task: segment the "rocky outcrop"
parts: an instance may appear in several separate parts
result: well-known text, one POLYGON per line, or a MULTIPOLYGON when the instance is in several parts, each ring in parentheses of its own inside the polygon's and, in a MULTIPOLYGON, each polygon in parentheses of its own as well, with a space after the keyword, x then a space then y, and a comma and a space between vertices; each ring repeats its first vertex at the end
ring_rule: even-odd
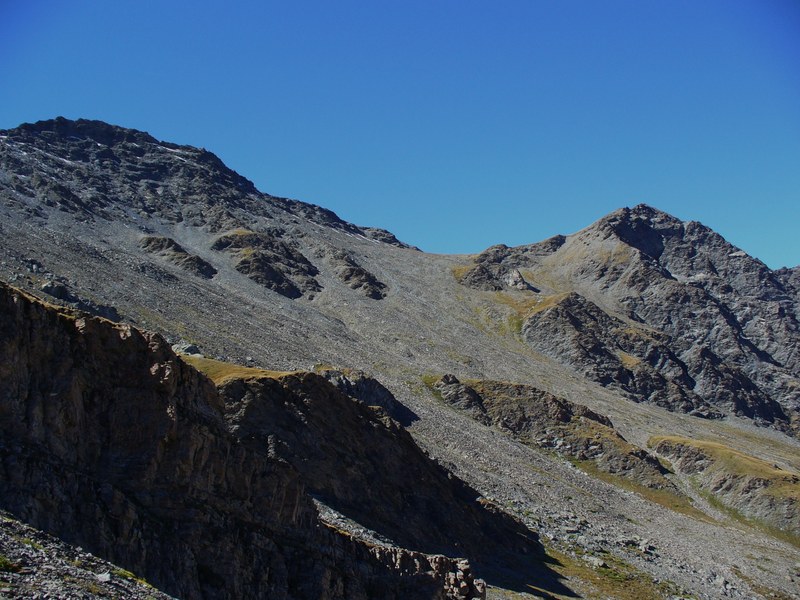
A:
POLYGON ((800 473, 771 464, 718 443, 669 436, 653 438, 650 442, 656 452, 670 460, 677 471, 687 476, 706 493, 725 506, 748 518, 786 533, 795 543, 800 542, 800 473))
POLYGON ((50 279, 40 286, 40 291, 50 296, 65 303, 78 310, 116 322, 120 322, 121 318, 117 310, 113 307, 104 305, 100 305, 90 300, 82 299, 72 292, 67 284, 63 281, 58 281, 50 279))
POLYGON ((350 255, 341 249, 329 251, 329 259, 332 264, 338 278, 351 289, 358 290, 370 299, 379 300, 385 297, 387 286, 376 278, 377 277, 365 269, 350 255))
POLYGON ((669 338, 663 334, 627 323, 609 315, 593 303, 578 294, 571 293, 557 299, 543 309, 532 311, 523 322, 522 337, 531 347, 579 370, 583 375, 604 385, 617 387, 627 392, 634 401, 648 401, 663 407, 704 416, 723 416, 692 391, 695 383, 688 372, 688 367, 669 349, 669 338))
POLYGON ((266 233, 258 233, 246 230, 237 230, 220 236, 212 246, 212 250, 231 252, 236 258, 235 269, 256 282, 284 296, 294 299, 307 294, 312 295, 322 289, 315 277, 319 270, 298 250, 275 235, 266 233))
POLYGON ((402 248, 411 249, 419 251, 419 249, 403 242, 397 239, 395 235, 385 229, 370 227, 361 228, 363 234, 369 239, 402 248))
MULTIPOLYGON (((376 548, 322 525, 301 474, 281 457, 230 434, 222 417, 224 404, 212 382, 176 357, 166 342, 157 335, 49 307, 2 284, 0 296, 0 505, 22 520, 115 563, 173 595, 188 598, 330 598, 481 597, 483 587, 473 579, 467 563, 399 548, 376 548)), ((290 382, 305 390, 304 401, 311 401, 319 378, 297 375, 290 382)))
POLYGON ((565 456, 581 461, 590 461, 600 471, 624 477, 650 488, 668 490, 677 494, 677 489, 664 475, 666 471, 655 458, 642 449, 630 444, 616 431, 608 418, 598 414, 581 405, 560 398, 531 386, 492 381, 471 381, 462 384, 454 375, 444 375, 434 386, 444 401, 465 411, 480 422, 500 428, 526 444, 555 451, 565 456))
POLYGON ((154 216, 172 222, 219 232, 247 226, 254 216, 269 217, 277 212, 308 220, 313 223, 395 246, 407 247, 386 231, 359 227, 342 220, 330 210, 310 204, 259 192, 251 181, 226 167, 220 159, 207 150, 159 141, 146 133, 87 119, 71 120, 59 117, 0 131, 5 141, 0 147, 0 187, 4 192, 1 201, 20 207, 34 217, 48 219, 48 212, 42 206, 77 215, 82 220, 107 219, 154 216))
POLYGON ((179 244, 171 238, 159 236, 144 236, 140 241, 140 246, 146 251, 157 255, 197 276, 210 279, 218 272, 212 265, 200 257, 189 253, 179 244))
POLYGON ((457 278, 461 284, 474 289, 488 291, 498 291, 509 288, 522 290, 539 291, 536 287, 526 280, 517 267, 533 263, 537 260, 550 255, 560 248, 567 239, 561 235, 557 235, 535 244, 511 248, 502 243, 486 249, 475 257, 474 263, 457 278))
POLYGON ((347 370, 325 369, 320 374, 340 391, 352 399, 363 403, 372 408, 378 408, 396 421, 405 426, 409 425, 418 418, 416 414, 398 401, 388 389, 376 379, 361 371, 355 370, 347 370))

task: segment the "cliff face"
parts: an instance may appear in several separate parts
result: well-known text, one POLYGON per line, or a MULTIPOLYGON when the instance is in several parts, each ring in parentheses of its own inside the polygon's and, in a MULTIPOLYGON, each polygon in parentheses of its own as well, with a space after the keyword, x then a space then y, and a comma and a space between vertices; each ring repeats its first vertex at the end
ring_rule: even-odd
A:
POLYGON ((228 432, 222 417, 224 406, 212 382, 176 357, 161 336, 48 307, 3 284, 0 288, 0 470, 2 507, 32 524, 121 565, 172 594, 182 597, 360 598, 377 597, 445 597, 448 572, 457 589, 464 579, 469 583, 464 596, 481 595, 466 577, 454 578, 459 569, 455 561, 396 548, 374 548, 322 525, 300 474, 282 459, 244 444, 228 432))
POLYGON ((424 454, 405 429, 389 418, 381 417, 366 405, 349 399, 321 376, 311 373, 296 373, 280 377, 232 381, 219 387, 226 404, 226 417, 232 430, 247 446, 286 460, 295 467, 314 496, 339 512, 401 546, 429 553, 466 556, 479 566, 497 566, 528 557, 534 561, 540 550, 536 535, 502 512, 493 510, 482 502, 479 493, 454 477, 424 454))

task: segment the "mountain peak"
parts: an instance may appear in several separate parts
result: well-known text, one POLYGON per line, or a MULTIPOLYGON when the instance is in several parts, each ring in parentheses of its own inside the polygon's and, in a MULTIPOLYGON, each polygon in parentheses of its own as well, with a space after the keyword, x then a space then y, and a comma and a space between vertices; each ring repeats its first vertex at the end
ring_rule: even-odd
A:
POLYGON ((33 136, 40 135, 66 140, 71 139, 87 139, 108 146, 112 146, 122 142, 145 143, 160 143, 154 138, 145 132, 109 124, 103 121, 84 119, 71 120, 60 116, 54 119, 42 120, 32 123, 25 123, 16 128, 2 132, 7 135, 33 136))

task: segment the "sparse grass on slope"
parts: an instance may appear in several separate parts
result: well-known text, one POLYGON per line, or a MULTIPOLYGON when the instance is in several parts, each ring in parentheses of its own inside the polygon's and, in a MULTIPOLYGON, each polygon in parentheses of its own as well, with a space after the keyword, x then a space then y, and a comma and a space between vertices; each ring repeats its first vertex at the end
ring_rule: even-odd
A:
POLYGON ((720 443, 702 440, 696 440, 675 436, 655 436, 649 440, 648 445, 655 448, 657 452, 671 457, 680 471, 686 475, 710 504, 736 521, 754 527, 800 548, 800 533, 797 529, 797 508, 800 504, 800 473, 784 469, 761 459, 751 456, 720 443))
MULTIPOLYGON (((602 566, 593 566, 582 558, 578 548, 575 555, 564 553, 551 546, 546 548, 548 556, 554 559, 554 570, 568 579, 570 586, 580 582, 581 592, 588 598, 605 598, 619 600, 656 600, 672 598, 683 594, 674 584, 664 581, 657 583, 651 577, 619 558, 608 553, 601 553, 595 557, 602 559, 602 566)), ((535 587, 531 586, 533 590, 538 591, 535 587)))
POLYGON ((656 436, 649 439, 648 446, 658 448, 663 443, 682 446, 700 451, 710 462, 708 468, 723 471, 735 476, 742 476, 756 478, 764 482, 763 487, 768 487, 771 495, 776 496, 797 498, 800 502, 800 474, 785 470, 758 458, 743 453, 720 443, 708 441, 695 440, 676 436, 656 436))
POLYGON ((603 471, 598 468, 595 462, 588 460, 572 460, 573 464, 580 469, 590 475, 605 482, 635 493, 652 502, 675 512, 706 522, 713 522, 713 519, 691 504, 691 499, 686 496, 680 495, 666 489, 656 489, 640 484, 635 481, 616 474, 603 471))
POLYGON ((235 379, 255 379, 270 378, 274 379, 286 376, 292 374, 288 372, 273 371, 237 365, 195 355, 181 355, 182 360, 207 376, 218 386, 235 379))

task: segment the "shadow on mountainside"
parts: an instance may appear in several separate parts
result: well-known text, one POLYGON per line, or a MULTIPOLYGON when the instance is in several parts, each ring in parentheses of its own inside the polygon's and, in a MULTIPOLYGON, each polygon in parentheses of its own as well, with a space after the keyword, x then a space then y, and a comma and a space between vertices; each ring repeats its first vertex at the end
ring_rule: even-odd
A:
POLYGON ((580 598, 578 594, 565 585, 563 577, 554 570, 554 566, 560 565, 559 561, 545 554, 543 548, 540 555, 532 556, 516 556, 502 562, 503 557, 498 555, 497 560, 484 563, 479 561, 475 562, 477 575, 484 579, 488 585, 513 592, 533 594, 545 600, 557 600, 557 598, 580 598))
POLYGON ((227 380, 218 389, 226 405, 226 418, 230 431, 252 449, 288 461, 300 474, 310 493, 341 514, 402 547, 425 553, 468 558, 479 576, 494 586, 529 592, 534 588, 565 596, 574 596, 549 566, 552 562, 534 533, 425 454, 399 423, 344 394, 321 375, 298 372, 274 377, 227 380))
POLYGON ((393 419, 406 428, 419 419, 418 415, 399 401, 395 397, 381 382, 361 371, 355 370, 346 370, 326 369, 319 373, 339 390, 349 397, 359 401, 373 408, 380 407, 393 419))

